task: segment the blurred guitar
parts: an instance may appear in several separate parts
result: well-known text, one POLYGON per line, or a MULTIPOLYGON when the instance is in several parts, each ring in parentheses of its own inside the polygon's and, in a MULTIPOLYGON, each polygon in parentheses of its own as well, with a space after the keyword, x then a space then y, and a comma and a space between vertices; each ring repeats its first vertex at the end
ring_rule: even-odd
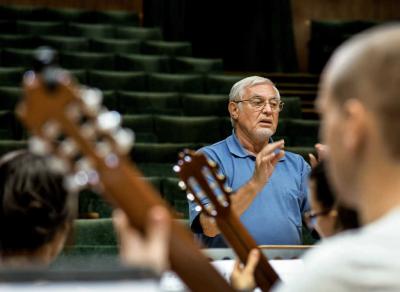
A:
MULTIPOLYGON (((231 190, 224 185, 226 178, 222 175, 218 173, 218 166, 214 162, 207 159, 204 154, 186 150, 180 154, 180 158, 177 165, 174 166, 174 170, 178 173, 182 180, 180 183, 181 188, 187 191, 187 196, 189 200, 194 201, 198 204, 197 208, 214 219, 219 229, 229 244, 235 251, 242 263, 246 263, 249 252, 254 248, 258 248, 255 241, 241 222, 236 214, 231 210, 230 203, 230 194, 231 190)), ((279 279, 277 274, 270 265, 267 258, 260 252, 261 256, 255 272, 255 279, 258 286, 262 291, 269 291, 275 282, 279 279)))
MULTIPOLYGON (((102 94, 99 90, 79 87, 67 72, 58 68, 54 63, 54 53, 50 50, 38 52, 35 70, 26 72, 23 79, 25 98, 17 107, 17 114, 26 126, 34 136, 32 149, 41 153, 54 156, 53 166, 64 170, 68 175, 66 183, 70 190, 88 186, 102 189, 111 201, 126 213, 133 227, 143 232, 148 211, 152 207, 156 205, 168 206, 153 187, 142 179, 142 175, 129 160, 127 155, 132 145, 133 133, 119 127, 121 116, 116 112, 110 112, 101 105, 102 94)), ((211 265, 195 244, 190 233, 178 223, 172 222, 170 241, 169 259, 172 270, 178 274, 191 291, 234 291, 211 265)))

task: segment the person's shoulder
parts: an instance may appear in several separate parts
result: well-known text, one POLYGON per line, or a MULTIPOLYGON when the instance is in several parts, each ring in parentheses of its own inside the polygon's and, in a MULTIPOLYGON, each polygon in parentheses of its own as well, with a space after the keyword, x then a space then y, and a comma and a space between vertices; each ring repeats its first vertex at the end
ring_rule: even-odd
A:
POLYGON ((204 154, 217 153, 226 152, 228 149, 227 141, 229 138, 228 136, 226 139, 222 140, 210 145, 205 146, 199 149, 198 151, 201 152, 206 153, 204 154))
POLYGON ((352 269, 352 258, 358 257, 357 252, 358 241, 357 239, 358 235, 351 233, 346 233, 327 239, 322 243, 310 248, 303 258, 303 270, 287 281, 278 285, 274 291, 341 291, 343 287, 341 285, 353 274, 352 269))

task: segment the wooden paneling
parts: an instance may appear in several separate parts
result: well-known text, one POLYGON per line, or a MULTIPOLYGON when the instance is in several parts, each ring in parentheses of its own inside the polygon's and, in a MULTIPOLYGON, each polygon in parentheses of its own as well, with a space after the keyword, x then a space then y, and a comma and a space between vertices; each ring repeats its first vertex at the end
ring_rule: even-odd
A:
POLYGON ((310 36, 310 20, 371 20, 382 21, 396 19, 400 19, 400 0, 291 0, 292 5, 293 21, 296 47, 301 71, 307 71, 308 59, 308 52, 307 47, 310 36))

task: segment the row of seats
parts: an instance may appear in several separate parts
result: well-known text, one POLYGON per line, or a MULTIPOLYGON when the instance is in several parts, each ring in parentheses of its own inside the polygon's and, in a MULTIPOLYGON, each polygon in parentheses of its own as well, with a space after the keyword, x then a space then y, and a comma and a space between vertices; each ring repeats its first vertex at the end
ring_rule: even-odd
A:
MULTIPOLYGON (((223 66, 222 59, 211 59, 173 56, 178 53, 179 49, 177 44, 175 49, 169 50, 170 55, 138 54, 125 54, 81 52, 81 53, 62 52, 59 56, 60 62, 62 67, 70 69, 93 70, 105 70, 128 71, 132 72, 137 71, 152 73, 160 72, 165 73, 197 73, 201 74, 214 73, 222 73, 223 66)), ((1 56, 1 63, 3 67, 0 67, 0 74, 17 74, 22 72, 24 68, 31 68, 33 61, 32 56, 33 52, 29 50, 13 49, 3 49, 1 56), (11 70, 14 66, 15 70, 11 70)), ((82 81, 86 81, 86 76, 83 76, 82 81)), ((80 75, 87 75, 83 71, 80 75)), ((149 44, 157 46, 160 44, 149 44)), ((157 52, 155 48, 153 52, 157 52)), ((184 45, 183 43, 178 46, 184 45)))
MULTIPOLYGON (((221 94, 227 95, 230 91, 232 85, 243 77, 237 75, 209 74, 205 75, 201 74, 177 73, 179 74, 159 73, 148 73, 141 71, 130 72, 126 71, 98 70, 81 70, 77 69, 70 72, 77 78, 80 83, 99 88, 103 90, 168 92, 221 94)), ((20 85, 23 69, 14 67, 10 68, 4 67, 0 67, 0 86, 9 86, 14 87, 20 85)), ((299 96, 303 101, 308 100, 314 100, 316 94, 316 90, 312 90, 292 89, 293 84, 277 83, 277 86, 280 91, 281 96, 286 97, 299 96)), ((187 62, 187 60, 182 61, 187 62)))
POLYGON ((139 25, 139 16, 137 12, 131 11, 111 10, 95 11, 82 9, 62 8, 57 8, 33 6, 2 6, 0 8, 0 19, 7 20, 18 20, 41 21, 54 21, 67 23, 72 22, 95 23, 106 23, 128 25, 132 26, 139 25))
MULTIPOLYGON (((125 91, 103 91, 104 104, 110 109, 115 110, 123 114, 162 114, 190 116, 227 116, 228 96, 221 94, 182 94, 175 92, 147 92, 125 91)), ((8 110, 12 111, 22 96, 22 89, 16 87, 0 86, 0 110, 8 110)), ((301 118, 301 101, 299 97, 281 97, 284 104, 283 110, 280 114, 280 118, 301 118)))
POLYGON ((57 50, 62 53, 99 53, 122 54, 158 54, 172 56, 191 56, 192 52, 192 48, 190 42, 167 42, 159 40, 124 39, 88 37, 54 36, 29 36, 6 34, 0 34, 0 44, 2 49, 7 49, 8 54, 14 54, 16 59, 20 55, 32 54, 33 50, 40 46, 49 46, 57 50))
POLYGON ((107 24, 70 23, 66 24, 62 22, 28 21, 23 20, 17 21, 1 20, 0 33, 5 34, 16 34, 34 36, 50 35, 57 36, 75 36, 95 38, 111 38, 128 39, 151 40, 161 40, 163 36, 159 27, 152 28, 148 28, 132 26, 126 26, 107 24))
MULTIPOLYGON (((122 116, 123 126, 132 129, 135 133, 137 142, 141 142, 148 143, 152 142, 157 143, 200 143, 204 144, 216 142, 231 134, 232 129, 229 117, 205 116, 198 117, 183 116, 159 115, 146 114, 138 115, 127 114, 122 116)), ((317 141, 318 135, 319 121, 298 119, 281 119, 277 131, 276 136, 285 139, 288 146, 313 146, 317 141)), ((0 111, 0 118, 1 123, 0 132, 2 139, 16 140, 20 140, 28 137, 19 122, 15 120, 13 113, 8 111, 0 111)))

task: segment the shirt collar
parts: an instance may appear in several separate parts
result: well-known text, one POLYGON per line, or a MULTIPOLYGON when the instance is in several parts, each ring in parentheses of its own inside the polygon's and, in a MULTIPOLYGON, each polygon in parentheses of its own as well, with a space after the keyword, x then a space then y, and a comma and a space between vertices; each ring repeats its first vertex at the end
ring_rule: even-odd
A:
MULTIPOLYGON (((254 157, 254 155, 250 154, 241 144, 238 139, 233 129, 232 134, 232 135, 227 138, 227 145, 229 150, 232 155, 243 158, 250 157, 254 157)), ((274 139, 270 138, 268 143, 272 143, 274 139)), ((283 161, 285 157, 284 155, 279 161, 283 161)), ((279 150, 274 151, 277 153, 279 150)))

